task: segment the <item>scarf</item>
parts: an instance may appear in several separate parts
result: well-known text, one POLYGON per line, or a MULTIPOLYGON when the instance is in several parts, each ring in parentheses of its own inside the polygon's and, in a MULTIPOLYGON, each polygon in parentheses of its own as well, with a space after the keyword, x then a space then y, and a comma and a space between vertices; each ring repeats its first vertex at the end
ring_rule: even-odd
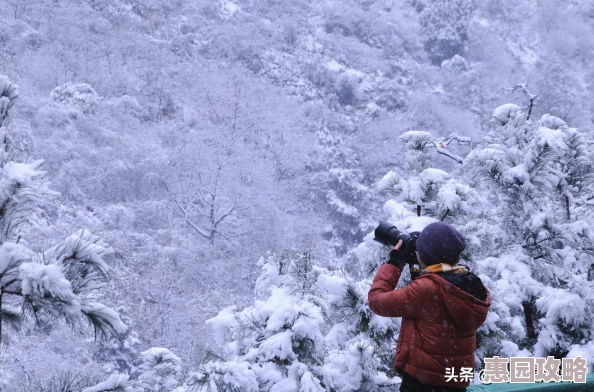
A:
POLYGON ((422 274, 431 273, 435 273, 448 272, 452 271, 455 273, 463 274, 467 274, 469 271, 467 267, 462 265, 452 265, 445 263, 437 264, 428 266, 420 272, 422 274))

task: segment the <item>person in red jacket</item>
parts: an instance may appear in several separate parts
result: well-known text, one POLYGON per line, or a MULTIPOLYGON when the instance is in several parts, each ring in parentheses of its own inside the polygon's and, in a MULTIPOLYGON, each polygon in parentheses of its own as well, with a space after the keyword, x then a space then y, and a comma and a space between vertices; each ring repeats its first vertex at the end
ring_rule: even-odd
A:
POLYGON ((402 270, 406 264, 401 250, 402 240, 390 251, 390 260, 379 268, 368 295, 369 308, 376 314, 385 317, 403 317, 396 349, 395 369, 402 378, 400 391, 437 392, 451 392, 466 391, 475 368, 476 331, 486 319, 490 303, 490 293, 477 276, 458 264, 460 254, 465 248, 464 237, 452 226, 441 221, 429 225, 420 233, 416 241, 416 255, 422 271, 408 286, 395 290, 402 270))

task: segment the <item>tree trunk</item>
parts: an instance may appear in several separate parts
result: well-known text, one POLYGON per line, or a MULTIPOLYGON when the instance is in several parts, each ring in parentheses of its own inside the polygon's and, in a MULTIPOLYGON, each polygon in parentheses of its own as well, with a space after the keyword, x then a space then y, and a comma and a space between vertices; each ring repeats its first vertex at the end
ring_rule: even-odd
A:
POLYGON ((567 215, 567 219, 570 220, 571 218, 570 212, 569 197, 566 195, 564 196, 565 200, 565 206, 567 215))
POLYGON ((417 212, 417 216, 420 217, 421 215, 421 206, 419 205, 418 204, 416 208, 417 212))
POLYGON ((525 316, 525 320, 528 338, 531 339, 536 339, 537 336, 534 325, 534 318, 535 320, 537 310, 535 304, 535 300, 532 296, 528 301, 523 301, 522 304, 524 310, 525 316))

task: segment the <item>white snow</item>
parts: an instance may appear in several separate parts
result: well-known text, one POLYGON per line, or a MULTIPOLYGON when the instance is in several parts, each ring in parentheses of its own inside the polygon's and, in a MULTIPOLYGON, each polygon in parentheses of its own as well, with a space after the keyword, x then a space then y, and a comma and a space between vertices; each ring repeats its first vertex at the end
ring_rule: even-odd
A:
POLYGON ((205 323, 211 327, 214 334, 217 345, 221 346, 225 343, 228 332, 233 328, 235 328, 238 324, 235 318, 235 312, 236 306, 230 306, 218 312, 218 315, 207 320, 205 323))
POLYGON ((431 140, 432 136, 430 132, 425 131, 413 130, 409 130, 411 131, 404 132, 400 137, 401 140, 406 143, 407 142, 414 140, 431 140))
POLYGON ((224 18, 229 19, 233 17, 239 10, 240 12, 240 7, 237 3, 230 0, 219 0, 219 1, 221 8, 221 14, 222 14, 224 18))
POLYGON ((139 354, 139 357, 142 362, 138 368, 139 375, 138 380, 141 386, 146 390, 152 390, 156 391, 163 390, 171 390, 180 385, 179 379, 181 375, 181 359, 166 348, 157 347, 153 347, 139 354))
POLYGON ((45 172, 38 170, 43 164, 44 160, 38 160, 28 164, 11 161, 3 165, 2 170, 2 178, 0 181, 0 196, 4 199, 9 197, 12 190, 11 184, 21 184, 25 186, 35 186, 34 182, 43 176, 45 172))
POLYGON ((391 187, 396 183, 397 183, 399 179, 399 175, 391 169, 380 181, 377 187, 378 191, 381 191, 387 189, 391 187))
POLYGON ((506 124, 510 119, 514 118, 517 112, 521 110, 520 106, 513 104, 509 103, 500 106, 495 109, 492 113, 492 117, 498 120, 503 124, 506 124))
POLYGON ((126 324, 122 322, 120 317, 117 312, 112 309, 101 303, 95 302, 88 302, 81 305, 81 311, 91 314, 95 317, 103 320, 113 327, 116 332, 121 334, 126 332, 128 328, 126 324))
POLYGON ((289 330, 285 330, 267 338, 260 346, 259 349, 261 360, 265 361, 278 360, 293 360, 297 357, 293 351, 293 342, 292 344, 293 331, 289 330))
POLYGON ((449 178, 449 174, 443 170, 435 168, 428 168, 423 171, 420 175, 421 180, 424 185, 428 185, 430 183, 439 183, 444 181, 449 178))
POLYGON ((106 380, 92 387, 86 388, 81 392, 107 392, 111 391, 132 392, 132 388, 126 386, 126 383, 129 378, 129 375, 123 374, 114 373, 106 380))
POLYGON ((341 200, 339 196, 332 190, 327 190, 326 197, 329 205, 335 207, 337 211, 347 216, 353 217, 357 218, 359 216, 359 212, 357 208, 341 200))
POLYGON ((205 365, 205 369, 210 379, 208 384, 211 391, 218 391, 216 386, 217 382, 226 386, 230 390, 241 390, 247 392, 259 392, 259 384, 258 379, 274 379, 275 370, 273 366, 259 369, 257 366, 253 370, 248 362, 230 360, 225 362, 210 362, 205 365))
POLYGON ((70 281, 66 279, 60 267, 52 264, 46 265, 38 263, 29 262, 20 264, 19 273, 19 278, 21 281, 21 288, 23 295, 34 295, 42 298, 48 294, 55 297, 71 301, 75 300, 70 281))
POLYGON ((322 274, 318 277, 317 286, 321 289, 328 293, 328 294, 341 297, 345 295, 347 290, 347 281, 343 277, 334 275, 322 274))
POLYGON ((538 128, 538 133, 539 131, 540 137, 539 144, 542 145, 546 144, 555 149, 566 149, 567 147, 564 140, 565 136, 561 130, 551 129, 543 126, 538 128))
POLYGON ((327 65, 328 69, 332 71, 337 72, 342 71, 344 68, 344 66, 334 60, 332 60, 327 63, 327 65))
POLYGON ((590 372, 594 371, 594 341, 590 341, 584 344, 575 344, 571 346, 568 353, 566 357, 569 358, 575 358, 579 356, 587 360, 588 371, 590 372))
POLYGON ((407 207, 407 206, 402 203, 395 200, 389 200, 384 204, 383 209, 384 213, 392 219, 395 220, 399 220, 414 214, 407 207))
POLYGON ((568 129, 568 127, 567 123, 563 120, 555 116, 553 116, 549 114, 545 114, 540 117, 539 123, 544 127, 557 130, 558 129, 564 129, 562 130, 568 129))
POLYGON ((28 259, 32 256, 33 252, 28 249, 24 246, 7 241, 2 243, 0 247, 0 275, 4 274, 8 268, 13 268, 21 262, 28 259))

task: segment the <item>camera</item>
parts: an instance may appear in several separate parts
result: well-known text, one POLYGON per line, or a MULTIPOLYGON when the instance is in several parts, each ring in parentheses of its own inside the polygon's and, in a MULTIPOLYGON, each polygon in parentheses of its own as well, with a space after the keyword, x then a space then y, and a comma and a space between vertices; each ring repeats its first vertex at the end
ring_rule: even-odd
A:
POLYGON ((403 244, 400 249, 403 253, 404 259, 409 265, 413 265, 417 263, 416 250, 416 241, 419 235, 419 232, 408 233, 398 230, 397 227, 386 221, 380 221, 380 222, 374 233, 375 235, 374 240, 384 245, 394 247, 401 239, 403 244))

